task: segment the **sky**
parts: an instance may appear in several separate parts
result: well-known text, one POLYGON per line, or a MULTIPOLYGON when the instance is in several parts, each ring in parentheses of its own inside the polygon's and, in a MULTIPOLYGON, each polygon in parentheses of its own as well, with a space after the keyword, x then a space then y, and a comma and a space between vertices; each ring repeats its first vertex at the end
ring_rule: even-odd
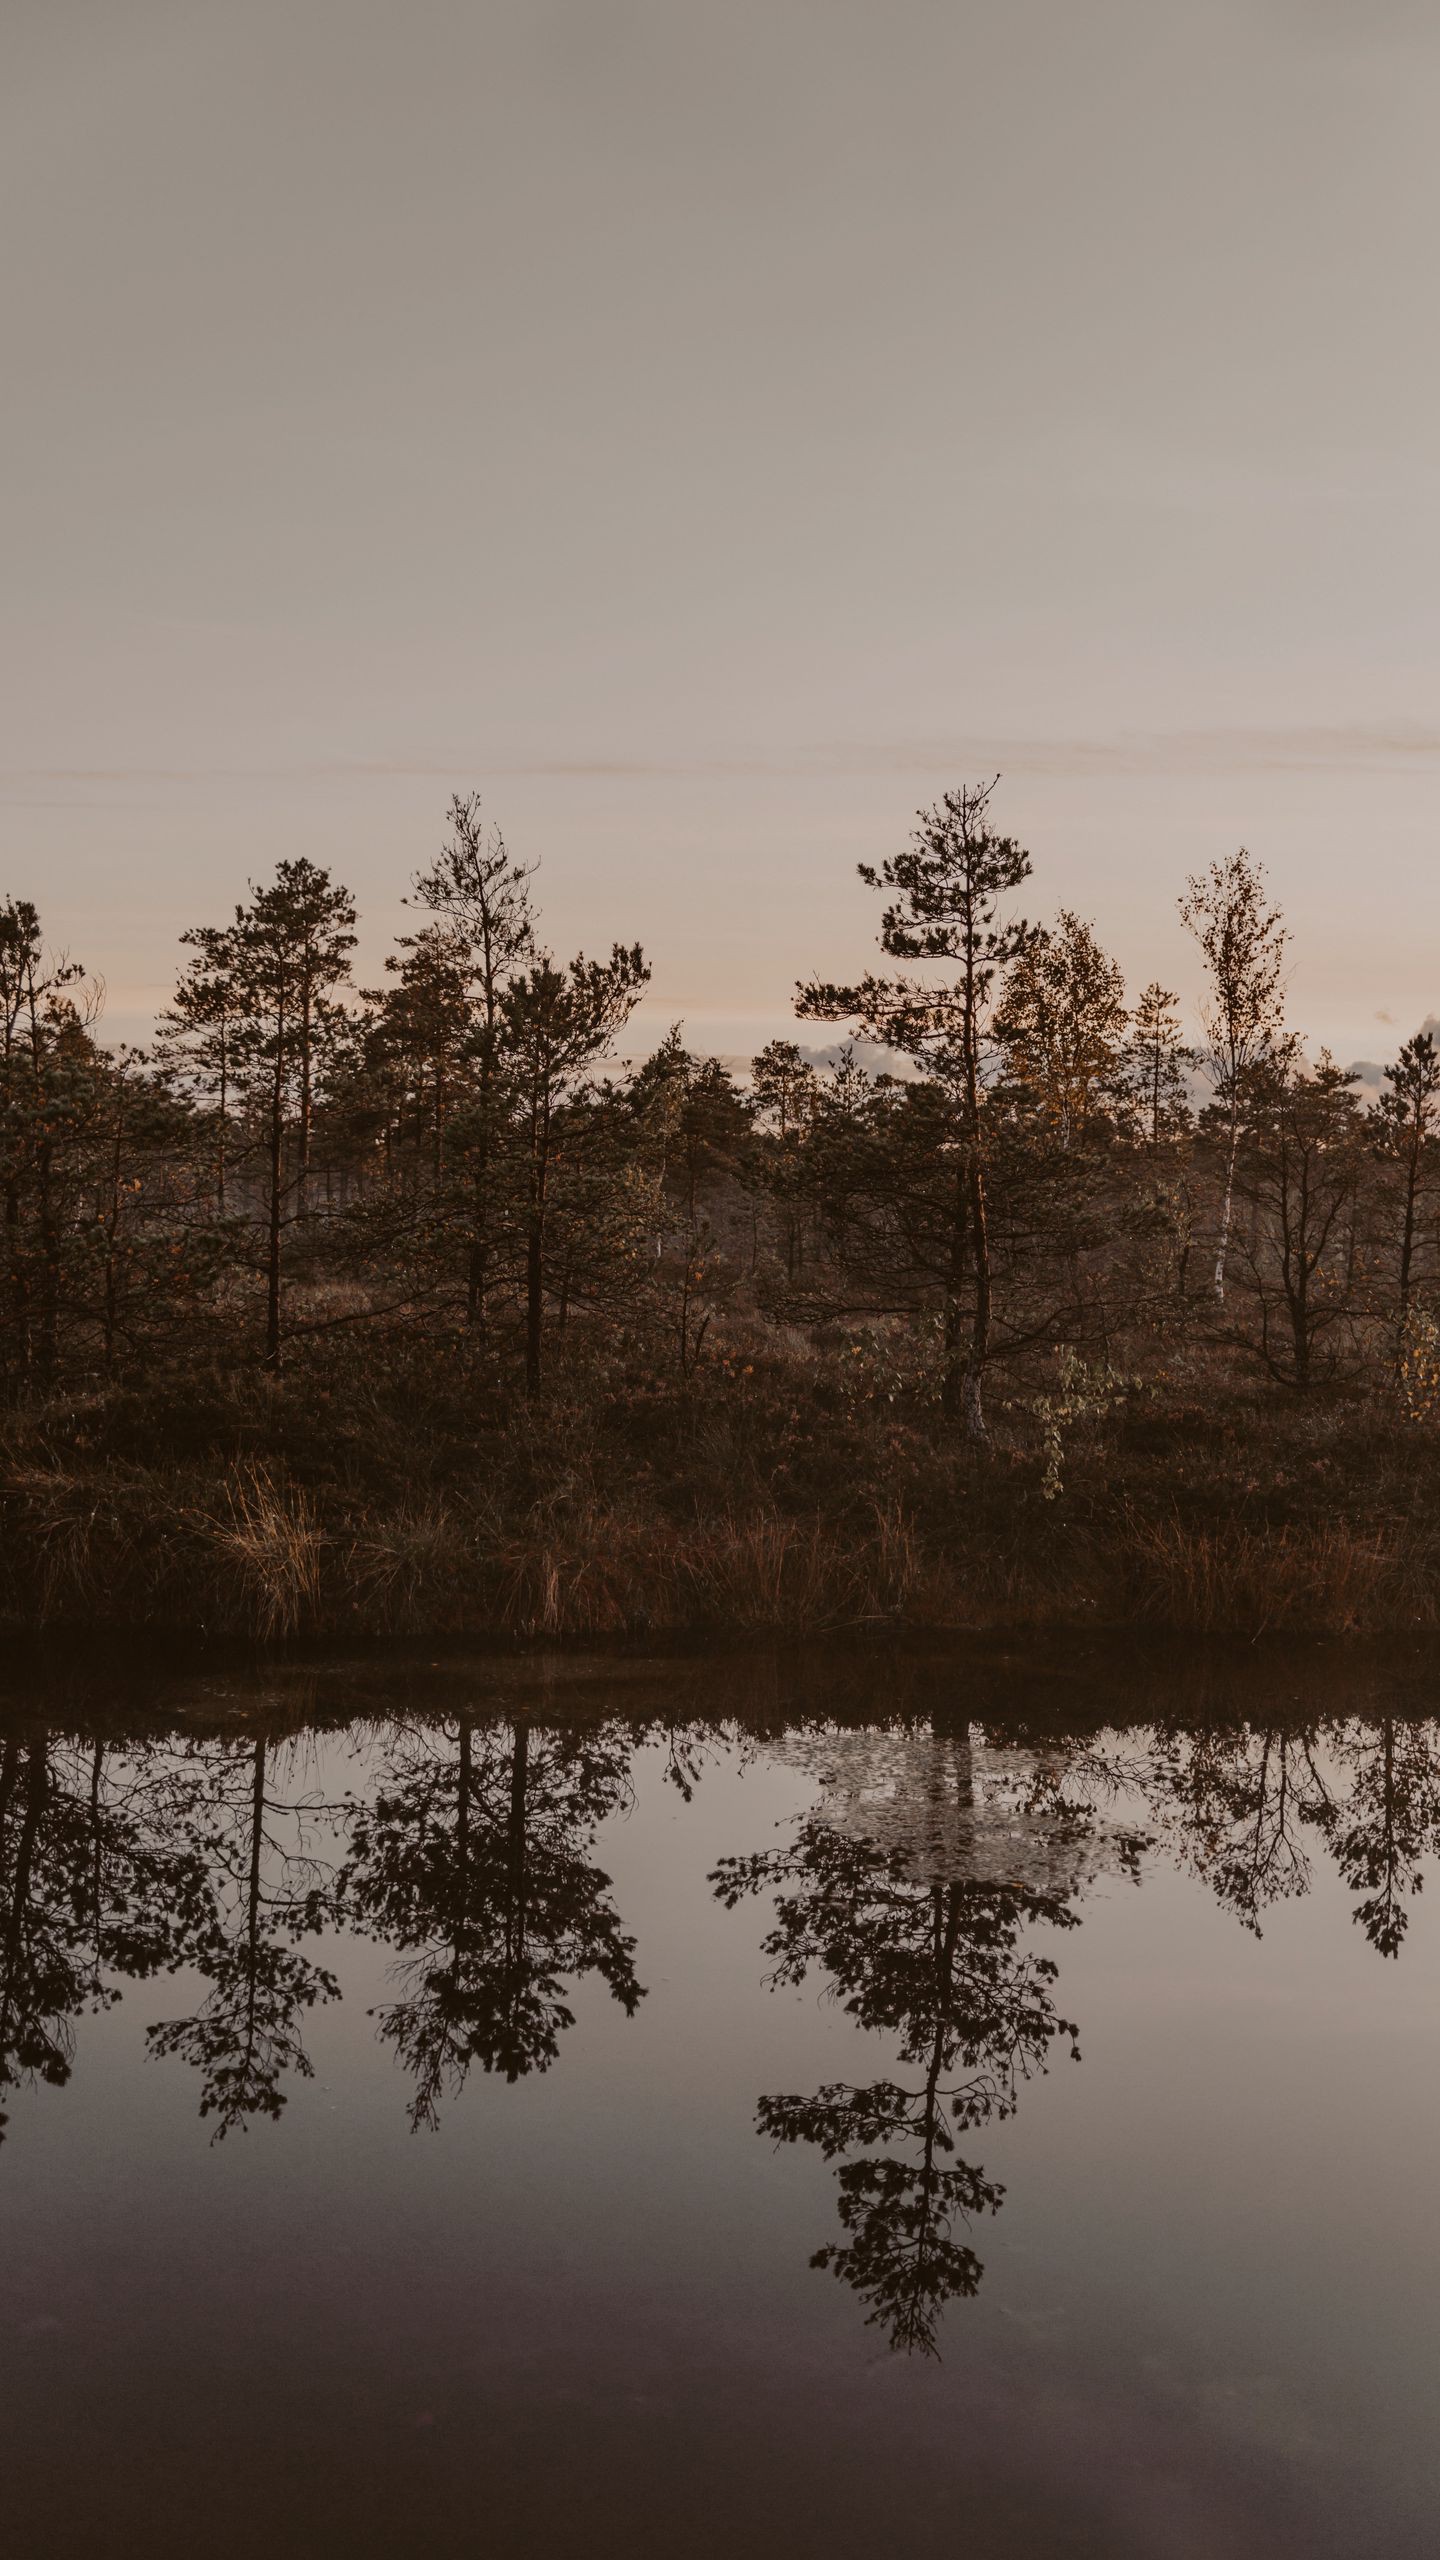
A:
POLYGON ((222 915, 284 855, 329 863, 361 901, 361 978, 378 976, 409 874, 437 849, 450 791, 474 789, 538 878, 547 934, 562 955, 640 938, 654 964, 641 1038, 683 1016, 695 1046, 743 1053, 785 1028, 796 976, 852 974, 873 958, 874 904, 854 868, 903 846, 917 807, 957 781, 1001 773, 995 814, 1033 853, 1028 913, 1079 908, 1139 986, 1155 974, 1194 1003, 1197 969, 1174 909, 1187 873, 1248 843, 1293 923, 1292 1019, 1345 1056, 1379 1057, 1440 1006, 1440 333, 1435 329, 1440 13, 1424 0, 510 0, 9 0, 0 14, 0 508, 0 891, 35 897, 54 940, 106 976, 111 1029, 138 1033, 172 986, 179 931, 222 915))

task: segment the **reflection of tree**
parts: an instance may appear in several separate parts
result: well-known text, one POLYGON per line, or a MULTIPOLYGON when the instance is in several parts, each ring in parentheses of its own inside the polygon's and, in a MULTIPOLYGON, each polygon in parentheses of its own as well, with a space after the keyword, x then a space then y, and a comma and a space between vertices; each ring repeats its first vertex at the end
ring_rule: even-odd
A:
POLYGON ((1351 1782, 1343 1799, 1334 1804, 1329 1818, 1330 1847, 1347 1887, 1363 1896, 1353 1915, 1381 1956, 1397 1956, 1409 1922, 1405 1898, 1422 1890, 1421 1861, 1440 1846, 1440 1757, 1435 1724, 1383 1718, 1345 1727, 1337 1740, 1338 1763, 1351 1782))
POLYGON ((895 2057, 875 2083, 762 2099, 760 2124, 777 2140, 814 2143, 835 2169, 840 2224, 821 2260, 844 2276, 897 2344, 931 2348, 944 2301, 980 2280, 967 2220, 999 2203, 999 2187, 956 2155, 960 2132, 1002 2114, 1063 2027, 1050 2008, 1052 1976, 1020 1944, 1028 1921, 1069 1919, 1092 1874, 1135 1866, 1143 1828, 1256 1934, 1277 1901, 1307 1892, 1313 1866, 1332 1860, 1378 1953, 1399 1954, 1424 1863, 1440 1846, 1440 1724, 1401 1717, 1162 1724, 1153 1730, 893 1718, 864 1728, 776 1709, 739 1726, 649 1718, 544 1728, 466 1717, 446 1728, 393 1727, 337 1878, 310 1847, 325 1812, 276 1771, 276 1744, 169 1737, 126 1748, 21 1726, 0 1735, 0 2133, 11 2088, 68 2079, 79 2017, 117 2002, 126 1983, 191 1965, 203 1977, 194 2014, 153 2028, 151 2049, 192 2063, 216 2131, 281 2111, 288 2079, 306 2074, 305 2012, 338 1991, 305 1942, 333 1921, 350 1921, 393 1949, 397 1969, 379 2030, 413 2079, 412 2121, 429 2124, 475 2066, 515 2080, 556 2060, 579 1978, 594 1974, 629 2014, 642 1997, 608 1879, 595 1862, 595 1826, 625 1800, 631 1751, 653 1745, 666 1783, 687 1800, 712 1750, 743 1755, 762 1733, 825 1788, 824 1807, 782 1852, 724 1865, 716 1879, 727 1901, 770 1888, 780 1896, 770 1947, 779 1982, 826 1976, 859 2024, 890 2037, 895 2057))
POLYGON ((42 2079, 58 2086, 68 2078, 73 2044, 72 2018, 84 2003, 89 1980, 88 1949, 76 1924, 69 1877, 76 1857, 69 1821, 58 1819, 45 1746, 7 1743, 0 1771, 0 1860, 4 1881, 3 1950, 0 1954, 0 2088, 42 2079))
POLYGON ((712 1881, 729 1909, 750 1893, 776 1892, 776 1923, 764 1942, 776 1985, 797 1985, 813 1970, 824 1974, 856 2023, 894 2038, 899 2062, 921 2077, 826 2085, 810 2096, 768 2096, 759 2101, 758 2126, 778 2140, 815 2142, 826 2159, 836 2160, 842 2240, 822 2247, 811 2261, 851 2283, 896 2348, 934 2353, 939 2316, 947 2299, 976 2291, 983 2267, 971 2245, 953 2236, 955 2222, 998 2208, 1004 2189, 955 2155, 955 2133, 1010 2114, 1021 2079, 1045 2066, 1052 2041, 1066 2037, 1077 2059, 1076 2031, 1053 2008, 1054 1962, 1021 1949, 1025 1924, 1075 1925, 1064 1896, 994 1882, 919 1882, 904 1873, 904 1853, 840 1831, 812 1815, 783 1848, 721 1863, 712 1881))
POLYGON ((72 2065, 75 2018, 85 2009, 107 2007, 120 1997, 114 1977, 144 1978, 183 1962, 203 1908, 204 1866, 177 1819, 173 1792, 149 1764, 127 1764, 99 1744, 85 1752, 57 1740, 8 1738, 0 1750, 0 2091, 37 2080, 63 2086, 72 2065))
POLYGON ((459 2093, 474 2063, 511 2081, 554 2062, 560 2034, 574 2022, 566 1991, 575 1978, 597 1973, 629 2015, 643 1995, 634 1975, 634 1941, 622 1932, 607 1876, 590 1858, 595 1826, 625 1797, 631 1739, 616 1727, 537 1733, 525 1722, 479 1725, 462 1715, 457 1728, 405 1733, 376 1785, 373 1802, 356 1810, 344 1888, 349 1916, 399 1951, 398 1996, 380 2012, 380 2031, 415 2080, 412 2123, 436 2125, 441 2096, 459 2093))
POLYGON ((188 2017, 159 2023, 147 2031, 151 2050, 159 2057, 179 2056, 202 2072, 201 2116, 215 2115, 217 2140, 255 2114, 278 2118, 286 2099, 280 2083, 287 2072, 312 2076, 299 2028, 303 2011, 340 1995, 335 1977, 300 1953, 298 1941, 322 1928, 333 1913, 333 1894, 322 1867, 306 1846, 306 1807, 275 1802, 267 1788, 268 1745, 262 1737, 239 1752, 226 1745, 208 1767, 211 1787, 200 1818, 209 1876, 208 1914, 189 1956, 210 1988, 199 2009, 188 2017), (289 1839, 270 1827, 277 1817, 289 1824, 289 1839))
POLYGON ((1310 1865, 1304 1833, 1325 1826, 1331 1800, 1318 1762, 1316 1728, 1268 1729, 1243 1728, 1160 1733, 1142 1780, 1149 1808, 1160 1816, 1187 1859, 1246 1927, 1259 1936, 1263 1912, 1276 1902, 1309 1891, 1310 1865))
MULTIPOLYGON (((1267 1909, 1310 1891, 1313 1847, 1327 1848, 1349 1890, 1361 1897, 1353 1914, 1379 1953, 1397 1956, 1408 1925, 1407 1899, 1421 1890, 1423 1860, 1440 1846, 1440 1730, 1434 1721, 1365 1717, 1322 1725, 1161 1728, 1142 1744, 1108 1755, 1112 1779, 1143 1798, 1147 1816, 1173 1851, 1257 1937, 1267 1909)), ((1077 1745, 1077 1758, 1099 1783, 1108 1756, 1077 1745)))

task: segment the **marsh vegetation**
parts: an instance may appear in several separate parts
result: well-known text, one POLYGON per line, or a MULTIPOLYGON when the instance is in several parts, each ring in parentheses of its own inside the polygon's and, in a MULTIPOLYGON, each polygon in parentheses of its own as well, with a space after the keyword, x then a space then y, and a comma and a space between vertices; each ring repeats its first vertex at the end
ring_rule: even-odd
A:
POLYGON ((584 1637, 709 1628, 1139 1624, 1219 1630, 1386 1631, 1440 1620, 1440 1054, 1419 1031, 1367 1089, 1285 1023, 1287 928, 1243 851, 1182 890, 1208 991, 1193 1040, 1158 982, 1134 999, 1085 918, 1026 921, 1032 867, 981 787, 948 794, 869 881, 880 897, 883 971, 797 989, 797 1013, 829 1042, 772 1041, 746 1068, 691 1052, 678 1025, 648 1057, 624 1054, 648 966, 637 943, 561 965, 543 945, 534 879, 467 798, 410 891, 413 920, 375 989, 354 986, 355 905, 342 885, 304 858, 186 937, 179 983, 149 1053, 105 1046, 101 985, 47 950, 36 908, 13 899, 0 914, 0 1480, 5 1526, 0 1606, 13 1622, 129 1624, 270 1638, 352 1629, 584 1637))

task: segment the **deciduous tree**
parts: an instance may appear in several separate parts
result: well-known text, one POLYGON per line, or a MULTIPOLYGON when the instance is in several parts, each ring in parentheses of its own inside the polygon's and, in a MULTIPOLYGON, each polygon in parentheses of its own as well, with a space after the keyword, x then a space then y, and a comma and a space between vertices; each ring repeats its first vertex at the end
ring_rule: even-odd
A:
POLYGON ((1206 1044, 1204 1062, 1225 1116, 1225 1168, 1213 1284, 1216 1303, 1224 1304, 1235 1178, 1247 1085, 1280 1040, 1283 1026, 1284 955, 1289 936, 1279 909, 1269 904, 1263 868, 1242 846, 1234 856, 1191 878, 1179 904, 1181 918, 1199 945, 1208 974, 1208 991, 1201 1015, 1206 1044))

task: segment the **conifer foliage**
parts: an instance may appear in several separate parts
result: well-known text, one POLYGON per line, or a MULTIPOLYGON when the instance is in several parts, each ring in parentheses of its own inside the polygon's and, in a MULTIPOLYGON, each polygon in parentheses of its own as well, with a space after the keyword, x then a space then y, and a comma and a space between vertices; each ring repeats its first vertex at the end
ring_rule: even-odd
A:
POLYGON ((1405 1040, 1377 1092, 1306 1046, 1283 1018, 1288 930, 1256 860, 1242 850, 1190 882, 1178 905, 1205 969, 1197 1042, 1191 1046, 1175 994, 1153 978, 1132 1002, 1093 921, 1070 908, 1035 922, 1030 853, 996 823, 994 782, 958 787, 920 815, 908 843, 860 876, 879 895, 881 969, 797 989, 798 1020, 831 1028, 826 1048, 775 1038, 749 1064, 696 1055, 678 1025, 645 1057, 633 1029, 650 970, 638 942, 561 962, 545 944, 532 865, 515 859, 474 795, 452 800, 440 849, 412 875, 409 924, 372 989, 354 983, 357 912, 348 888, 308 857, 286 859, 230 911, 184 931, 176 987, 148 1053, 106 1043, 102 984, 48 944, 35 905, 16 896, 0 911, 0 1387, 13 1408, 96 1382, 287 1370, 322 1342, 366 1345, 357 1375, 421 1342, 451 1358, 460 1392, 537 1406, 560 1380, 630 1397, 751 1375, 757 1346, 805 1359, 812 1397, 852 1410, 862 1379, 959 1446, 987 1447, 998 1410, 1039 1412, 1065 1362, 1112 1381, 1201 1343, 1241 1381, 1303 1397, 1346 1382, 1392 1394, 1440 1297, 1440 1053, 1429 1030, 1405 1040))

